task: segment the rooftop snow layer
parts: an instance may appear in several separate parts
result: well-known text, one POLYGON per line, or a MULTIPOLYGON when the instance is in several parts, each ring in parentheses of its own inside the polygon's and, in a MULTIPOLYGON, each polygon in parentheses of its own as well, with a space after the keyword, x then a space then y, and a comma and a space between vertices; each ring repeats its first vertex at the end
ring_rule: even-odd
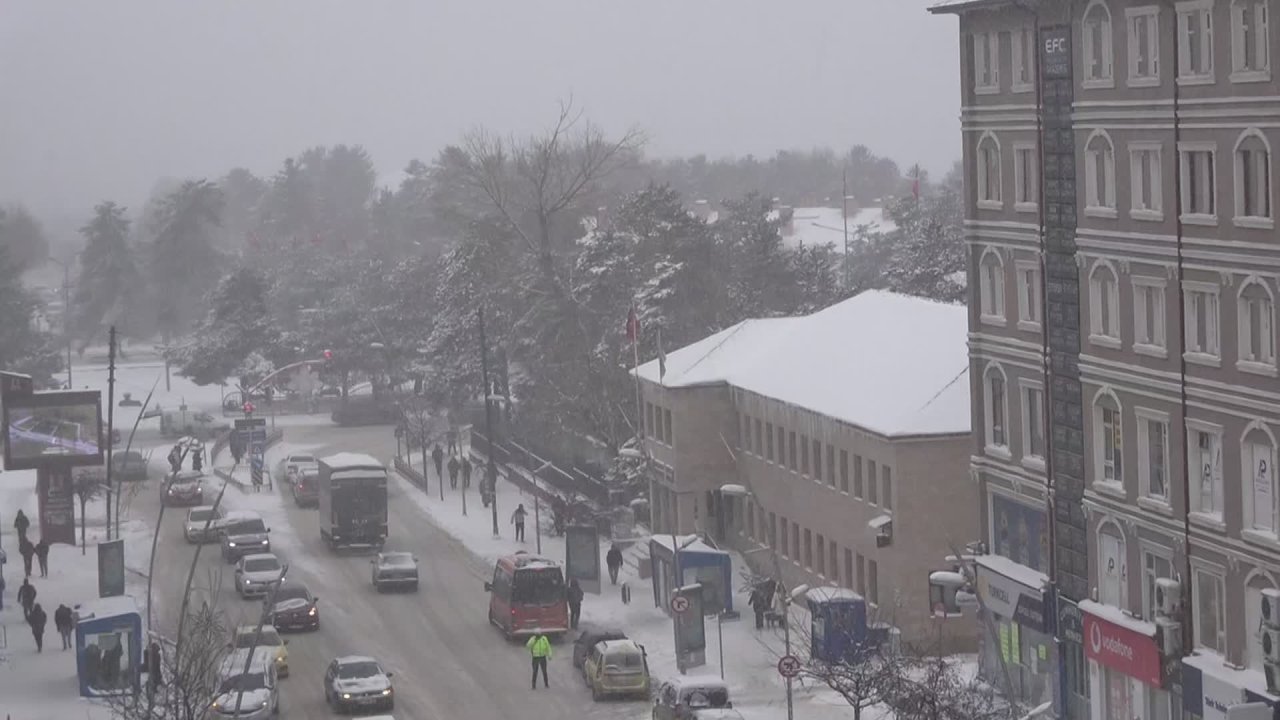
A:
MULTIPOLYGON (((812 207, 794 209, 790 226, 784 226, 782 232, 783 244, 793 249, 802 244, 808 246, 830 244, 842 249, 845 238, 845 226, 842 208, 812 207)), ((849 238, 853 238, 858 228, 865 226, 872 232, 891 232, 896 226, 886 218, 883 208, 870 207, 854 211, 848 219, 849 238)), ((777 211, 773 211, 769 216, 777 218, 777 211)))
POLYGON ((345 452, 341 452, 322 458, 321 461, 331 469, 338 468, 345 468, 384 467, 381 462, 369 455, 361 453, 345 452))
POLYGON ((747 320, 668 354, 665 377, 660 380, 657 360, 639 366, 639 377, 672 389, 726 384, 819 413, 886 436, 900 436, 968 433, 971 428, 967 344, 967 308, 885 291, 867 291, 808 316, 747 320))
POLYGON ((83 602, 75 606, 75 612, 78 619, 82 621, 93 619, 104 619, 123 615, 140 613, 135 599, 127 595, 122 595, 95 599, 83 602))

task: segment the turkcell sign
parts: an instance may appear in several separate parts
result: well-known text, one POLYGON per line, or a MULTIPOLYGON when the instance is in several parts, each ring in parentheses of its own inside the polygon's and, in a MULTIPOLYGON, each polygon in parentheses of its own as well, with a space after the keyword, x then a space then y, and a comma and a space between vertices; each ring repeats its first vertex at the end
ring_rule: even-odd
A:
POLYGON ((1106 667, 1142 681, 1154 687, 1162 687, 1162 667, 1161 656, 1154 637, 1106 620, 1085 612, 1084 617, 1085 652, 1087 657, 1106 667))
POLYGON ((985 567, 978 566, 978 588, 983 602, 989 611, 1029 629, 1044 633, 1047 629, 1043 592, 1032 588, 985 567))

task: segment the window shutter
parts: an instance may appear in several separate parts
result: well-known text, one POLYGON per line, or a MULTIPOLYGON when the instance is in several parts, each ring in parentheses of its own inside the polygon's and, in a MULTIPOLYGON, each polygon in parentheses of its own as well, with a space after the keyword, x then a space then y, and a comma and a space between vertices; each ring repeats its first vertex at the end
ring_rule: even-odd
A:
POLYGON ((1160 34, 1158 15, 1159 14, 1142 19, 1147 28, 1147 33, 1148 39, 1147 50, 1149 58, 1149 64, 1152 76, 1158 77, 1160 72, 1159 34, 1160 34))
POLYGON ((1242 70, 1247 68, 1250 60, 1247 56, 1246 40, 1249 33, 1245 5, 1237 2, 1232 4, 1231 10, 1232 46, 1232 70, 1242 70))
POLYGON ((992 33, 987 35, 990 48, 989 54, 990 62, 990 76, 991 80, 990 84, 994 87, 999 87, 1000 83, 999 76, 999 68, 1000 64, 999 53, 999 34, 992 33))
POLYGON ((1104 77, 1108 78, 1113 78, 1113 65, 1114 45, 1111 27, 1111 20, 1108 18, 1102 22, 1102 33, 1103 49, 1102 56, 1104 73, 1104 77))
POLYGON ((1269 27, 1269 10, 1266 2, 1255 3, 1255 11, 1258 23, 1256 50, 1257 54, 1257 68, 1269 70, 1269 46, 1270 42, 1269 27))
POLYGON ((1115 170, 1115 163, 1114 150, 1109 147, 1103 151, 1105 188, 1105 197, 1102 199, 1106 207, 1114 208, 1116 205, 1115 170))
POLYGON ((1204 67, 1196 70, 1196 72, 1211 73, 1214 67, 1213 58, 1214 48, 1212 22, 1212 15, 1210 10, 1206 10, 1202 12, 1202 33, 1204 40, 1202 59, 1204 63, 1204 67))
POLYGON ((1098 159, 1096 151, 1086 149, 1085 156, 1086 190, 1086 200, 1088 206, 1097 206, 1099 203, 1099 190, 1097 186, 1098 169, 1097 167, 1098 159))

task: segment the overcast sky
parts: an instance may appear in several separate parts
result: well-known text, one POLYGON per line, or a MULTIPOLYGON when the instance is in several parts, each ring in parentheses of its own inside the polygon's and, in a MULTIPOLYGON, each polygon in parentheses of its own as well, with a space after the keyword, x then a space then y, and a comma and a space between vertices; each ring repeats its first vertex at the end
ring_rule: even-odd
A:
POLYGON ((175 2, 171 0, 0 0, 0 201, 22 201, 43 212, 81 212, 103 197, 138 206, 159 177, 217 176, 237 165, 268 175, 288 156, 314 144, 361 143, 370 151, 387 182, 413 157, 428 159, 475 124, 526 134, 554 120, 557 99, 572 95, 593 120, 611 130, 636 125, 648 132, 650 156, 770 154, 776 150, 863 144, 906 165, 915 162, 941 173, 959 156, 957 33, 954 18, 927 15, 928 0, 287 0, 175 2))

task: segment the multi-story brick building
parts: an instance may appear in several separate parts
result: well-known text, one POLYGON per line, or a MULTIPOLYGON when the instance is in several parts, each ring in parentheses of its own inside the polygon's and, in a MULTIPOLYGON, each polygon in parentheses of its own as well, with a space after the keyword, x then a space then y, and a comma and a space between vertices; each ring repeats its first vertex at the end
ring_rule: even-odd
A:
POLYGON ((809 316, 745 321, 668 355, 663 374, 658 360, 639 366, 648 450, 655 469, 652 502, 655 532, 704 532, 740 548, 764 575, 774 573, 764 550, 771 546, 779 555, 786 585, 838 585, 861 593, 872 607, 874 619, 900 627, 904 641, 932 648, 941 637, 947 650, 971 647, 977 628, 962 618, 933 617, 926 579, 948 553, 976 533, 976 490, 967 473, 970 423, 964 307, 871 290, 809 316), (719 492, 728 483, 749 489, 751 497, 737 498, 719 492))
MULTIPOLYGON (((1275 298, 1280 289, 1280 241, 1276 235, 1270 139, 1280 133, 1280 80, 1271 69, 1273 0, 1040 0, 952 0, 933 9, 960 16, 962 107, 967 193, 966 233, 971 255, 971 348, 976 444, 973 460, 988 512, 995 502, 1015 499, 1051 521, 1046 535, 1053 549, 1035 568, 1050 579, 1061 650, 1056 696, 1059 716, 1109 718, 1225 717, 1224 707, 1251 695, 1268 701, 1262 646, 1261 590, 1276 587, 1280 561, 1280 498, 1273 469, 1280 426, 1280 380, 1277 376, 1275 298)), ((990 514, 983 515, 991 550, 1005 556, 990 514)))

